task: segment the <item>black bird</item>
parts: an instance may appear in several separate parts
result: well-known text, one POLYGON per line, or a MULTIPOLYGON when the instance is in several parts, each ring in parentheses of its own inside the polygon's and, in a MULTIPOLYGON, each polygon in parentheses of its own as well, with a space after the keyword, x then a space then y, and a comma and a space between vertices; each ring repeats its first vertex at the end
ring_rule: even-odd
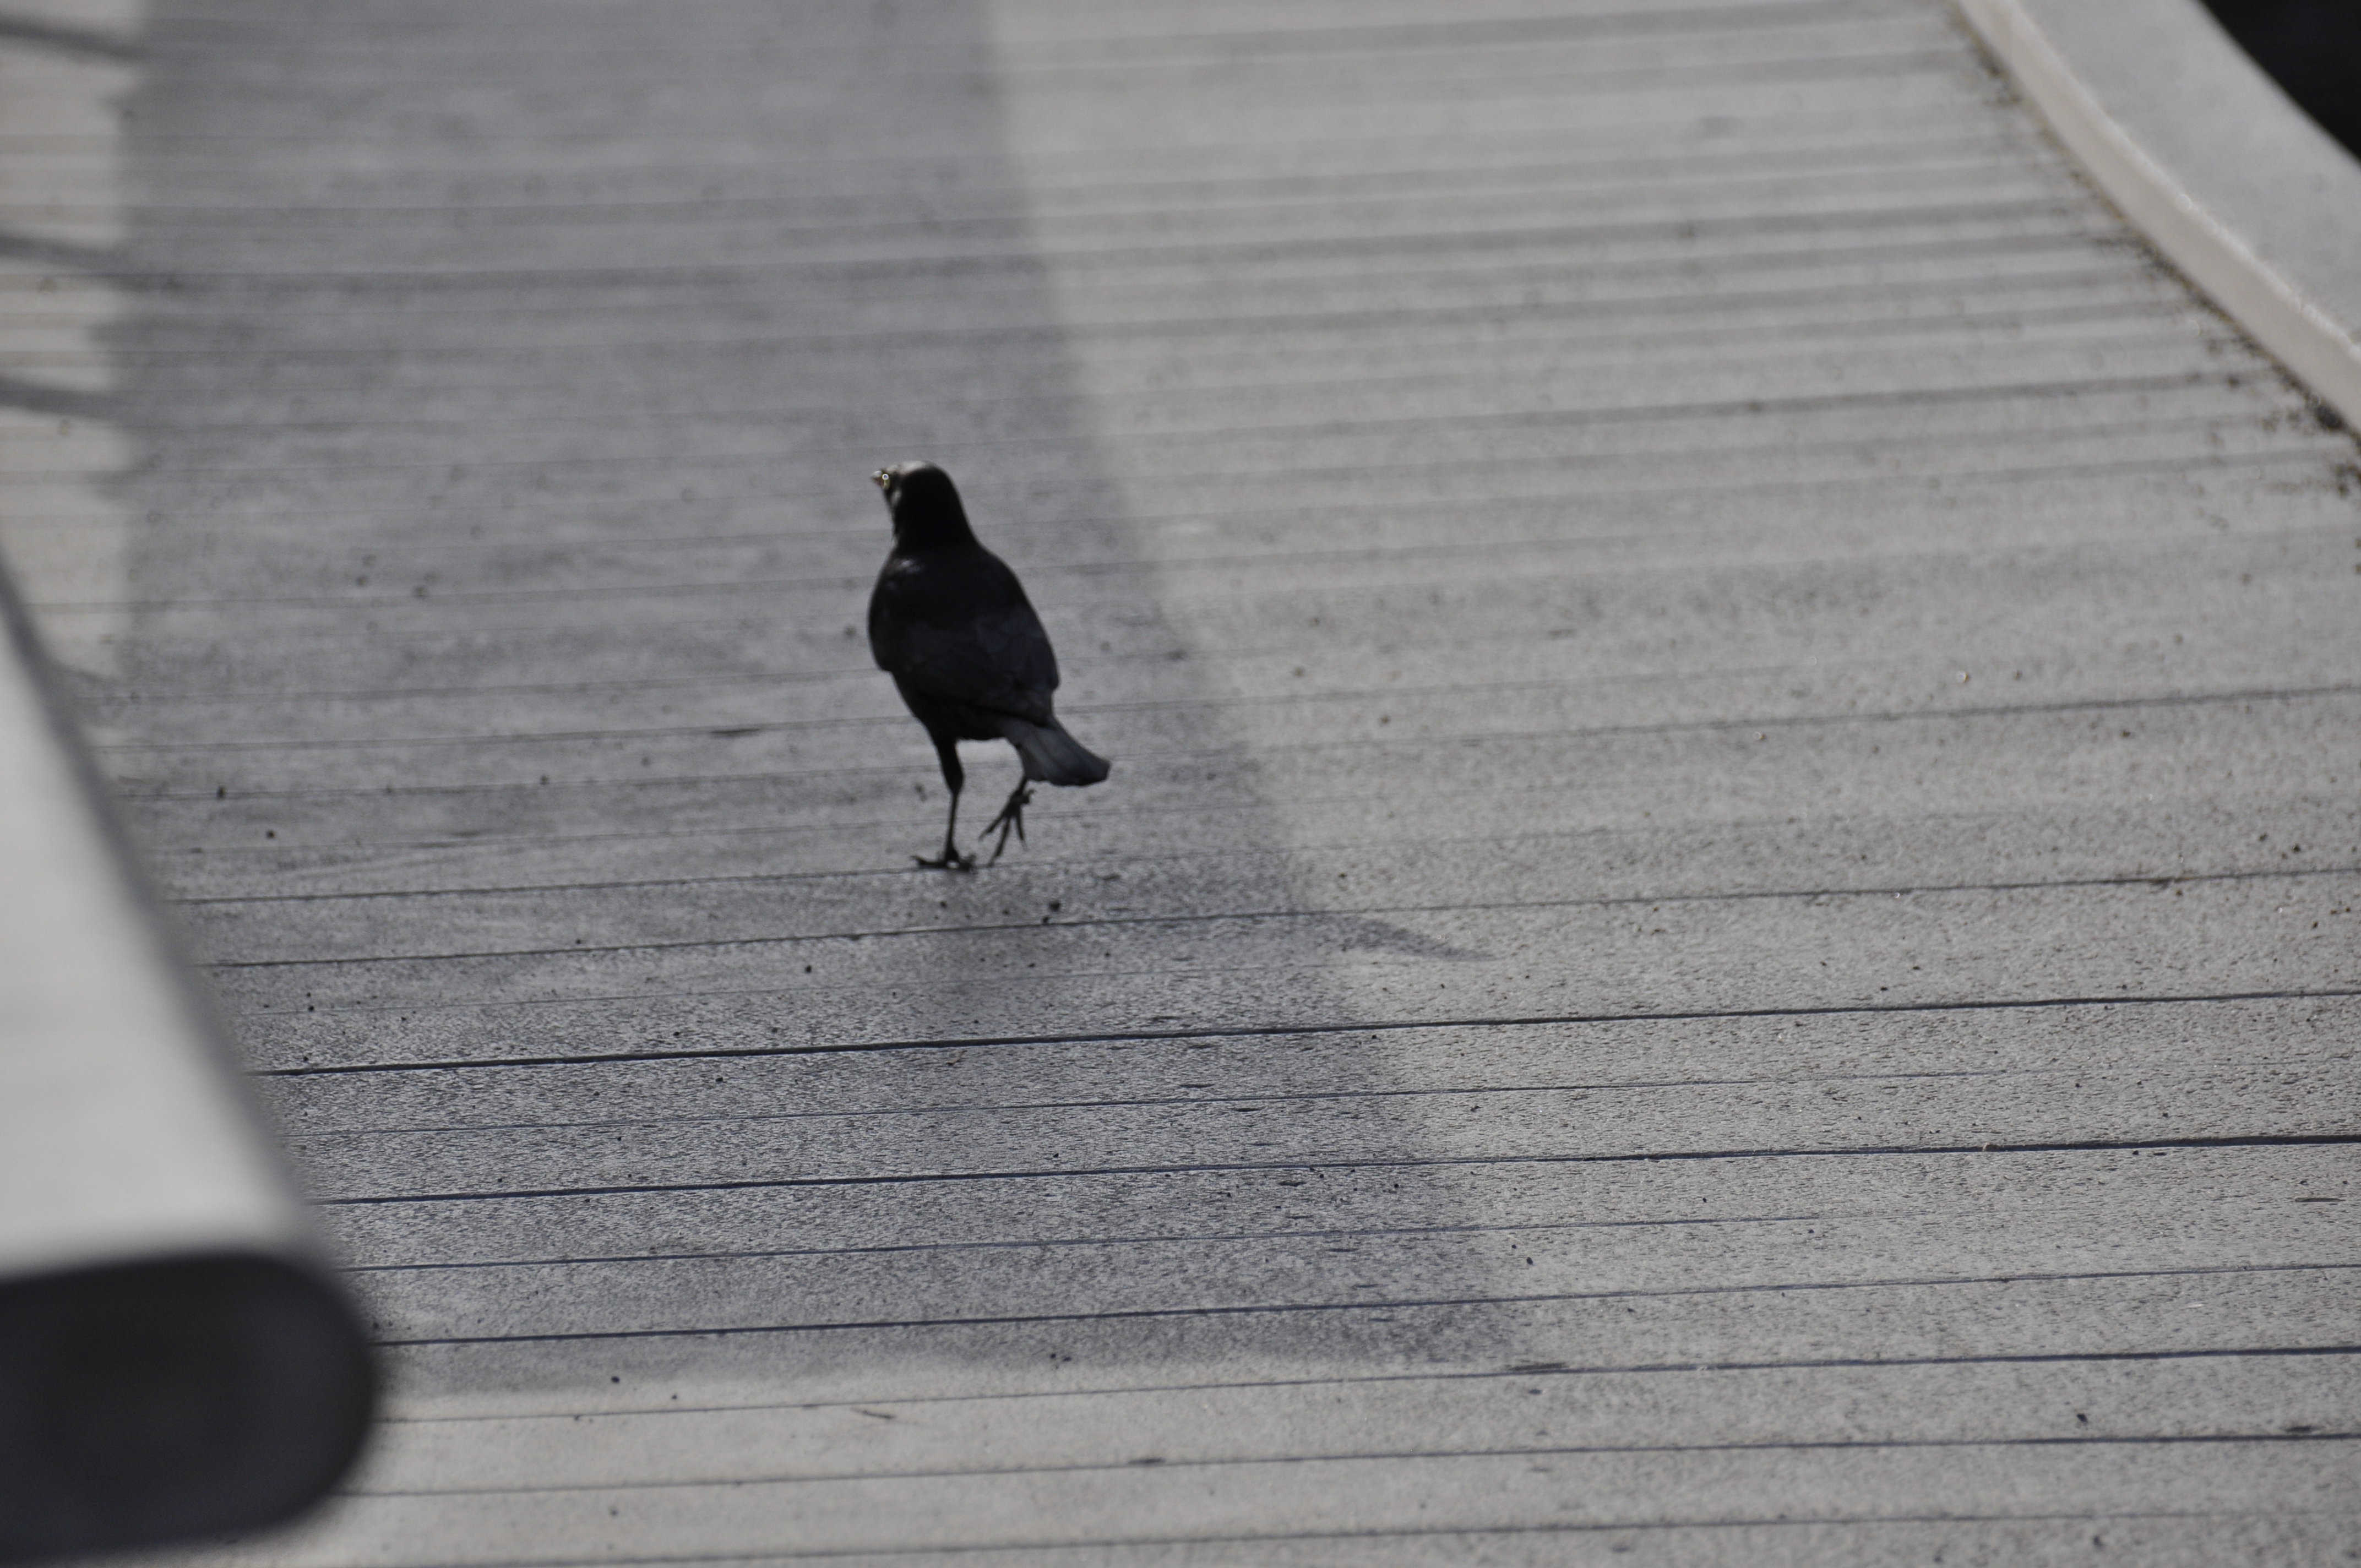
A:
POLYGON ((932 464, 914 460, 874 472, 893 518, 894 543, 870 600, 868 630, 871 650, 935 745, 951 802, 941 858, 916 857, 922 868, 972 870, 975 862, 955 849, 956 818, 964 773, 955 748, 959 740, 1006 739, 1023 762, 1024 778, 983 833, 1000 832, 992 860, 996 862, 1012 829, 1023 839, 1021 814, 1036 781, 1059 785, 1092 785, 1108 777, 1109 763, 1081 746, 1055 719, 1050 696, 1060 681, 1050 643, 1015 573, 976 540, 950 477, 932 464))

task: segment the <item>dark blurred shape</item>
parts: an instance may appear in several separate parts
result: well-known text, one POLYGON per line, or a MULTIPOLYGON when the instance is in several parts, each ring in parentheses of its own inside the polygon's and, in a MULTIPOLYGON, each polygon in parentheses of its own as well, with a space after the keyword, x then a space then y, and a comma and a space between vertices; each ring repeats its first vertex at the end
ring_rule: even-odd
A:
POLYGON ((219 1038, 199 1002, 106 804, 108 786, 91 763, 25 608, 0 571, 0 1563, 115 1551, 250 1529, 284 1519, 322 1496, 356 1455, 374 1393, 368 1345, 219 1038))
POLYGON ((338 1292, 310 1270, 273 1257, 232 1255, 151 1261, 75 1270, 0 1285, 0 1561, 104 1551, 249 1528, 280 1519, 325 1492, 357 1453, 372 1400, 372 1370, 338 1292))
POLYGON ((2206 0, 2216 19, 2301 108, 2356 157, 2361 157, 2361 0, 2206 0))

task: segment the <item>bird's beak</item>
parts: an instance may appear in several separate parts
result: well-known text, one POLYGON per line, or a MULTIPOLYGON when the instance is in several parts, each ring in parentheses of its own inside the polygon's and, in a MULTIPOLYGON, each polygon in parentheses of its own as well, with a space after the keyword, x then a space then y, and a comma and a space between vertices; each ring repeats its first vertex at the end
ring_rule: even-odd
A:
POLYGON ((872 481, 882 490, 890 490, 893 478, 891 470, 881 468, 871 475, 872 481))

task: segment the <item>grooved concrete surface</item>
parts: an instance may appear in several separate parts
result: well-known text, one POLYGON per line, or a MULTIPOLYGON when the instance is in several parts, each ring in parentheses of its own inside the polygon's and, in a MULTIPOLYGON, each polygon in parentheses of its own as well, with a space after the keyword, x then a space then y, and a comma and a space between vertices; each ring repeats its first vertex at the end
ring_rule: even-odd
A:
MULTIPOLYGON (((159 0, 148 12, 1 27, 0 262, 6 547, 70 662, 108 769, 387 1347, 392 1411, 366 1468, 313 1524, 188 1560, 296 1565, 744 1561, 1402 1563, 2324 1561, 2361 1545, 2361 1194, 2352 1188, 2361 994, 2361 605, 2354 445, 2124 231, 1931 0, 811 3, 159 0), (1041 608, 1068 674, 1060 711, 1117 772, 1097 790, 1042 793, 1027 847, 972 878, 915 872, 943 806, 928 748, 853 633, 887 536, 868 470, 910 455, 941 461, 1041 608)), ((982 811, 1014 777, 1005 750, 972 759, 982 811)))

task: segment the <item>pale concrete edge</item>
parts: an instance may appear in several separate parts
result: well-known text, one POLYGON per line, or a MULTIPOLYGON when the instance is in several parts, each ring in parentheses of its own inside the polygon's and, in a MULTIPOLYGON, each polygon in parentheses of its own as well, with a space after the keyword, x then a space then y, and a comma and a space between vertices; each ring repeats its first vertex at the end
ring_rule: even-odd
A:
MULTIPOLYGON (((180 1041, 217 1085, 258 1157, 252 1163, 262 1175, 271 1212, 243 1223, 190 1232, 183 1237, 156 1237, 155 1255, 203 1253, 224 1248, 269 1252, 334 1278, 335 1265, 317 1238, 275 1138, 214 1014, 192 978, 186 955, 127 835, 109 802, 107 785, 82 740, 80 730, 62 696, 59 671, 39 641, 33 619, 4 562, 0 564, 0 661, 13 661, 27 678, 47 732, 10 737, 14 744, 49 751, 79 785, 80 803, 90 828, 103 839, 110 867, 137 912, 141 947, 120 954, 119 962, 145 969, 137 983, 152 983, 178 1015, 180 1041)), ((111 1245, 91 1256, 44 1259, 38 1272, 130 1260, 111 1245)))
MULTIPOLYGON (((2059 42, 2054 9, 2075 0, 1954 0, 1959 10, 2086 170, 2131 221, 2203 291, 2348 425, 2361 425, 2361 288, 2327 268, 2316 232, 2297 241, 2275 230, 2294 214, 2270 214, 2229 187, 2244 178, 2250 196, 2258 171, 2170 157, 2162 144, 2241 146, 2250 143, 2254 112, 2284 115, 2290 124, 2274 127, 2268 140, 2295 166, 2269 170, 2267 184, 2279 191, 2349 191, 2361 196, 2361 167, 2267 78, 2197 0, 2143 0, 2136 8, 2112 0, 2104 81, 2059 42), (2142 93, 2122 89, 2125 83, 2189 78, 2192 73, 2222 91, 2142 93), (2205 122, 2234 114, 2247 122, 2212 137, 2205 122), (2169 138, 2159 134, 2168 116, 2177 123, 2169 138)), ((2332 255, 2361 256, 2361 202, 2302 214, 2315 230, 2323 218, 2337 226, 2332 255)))

